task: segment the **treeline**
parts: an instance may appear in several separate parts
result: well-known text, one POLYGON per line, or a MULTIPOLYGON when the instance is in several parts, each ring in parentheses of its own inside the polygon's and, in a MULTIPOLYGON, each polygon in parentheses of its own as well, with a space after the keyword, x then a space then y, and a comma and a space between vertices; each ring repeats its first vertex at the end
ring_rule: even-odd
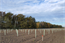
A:
POLYGON ((36 28, 62 28, 62 26, 61 25, 57 25, 46 22, 42 21, 44 22, 36 22, 37 25, 36 28))
POLYGON ((62 26, 60 25, 53 25, 49 23, 45 22, 37 22, 36 23, 35 18, 31 17, 32 16, 28 17, 24 17, 26 16, 22 14, 14 15, 14 14, 9 12, 5 14, 4 15, 3 17, 1 11, 0 14, 1 15, 0 18, 0 29, 27 29, 40 28, 62 28, 62 26))

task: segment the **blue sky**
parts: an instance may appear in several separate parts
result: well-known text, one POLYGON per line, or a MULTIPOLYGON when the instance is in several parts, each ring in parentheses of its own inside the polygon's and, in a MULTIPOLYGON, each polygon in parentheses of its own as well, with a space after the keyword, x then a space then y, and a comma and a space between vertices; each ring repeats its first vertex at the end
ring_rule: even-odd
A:
POLYGON ((54 24, 61 25, 65 27, 65 0, 0 0, 0 11, 1 11, 5 12, 3 11, 7 12, 5 13, 10 12, 14 14, 20 14, 20 13, 27 16, 31 16, 35 18, 37 22, 38 21, 41 21, 39 22, 43 21, 48 22, 54 24))

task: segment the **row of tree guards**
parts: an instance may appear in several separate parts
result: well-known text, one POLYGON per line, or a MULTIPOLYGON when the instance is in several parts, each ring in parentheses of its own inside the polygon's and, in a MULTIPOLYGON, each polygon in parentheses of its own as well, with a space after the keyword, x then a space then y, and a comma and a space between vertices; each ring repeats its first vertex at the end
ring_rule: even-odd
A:
MULTIPOLYGON (((52 31, 52 33, 59 31, 65 30, 65 29, 32 29, 28 29, 28 34, 29 36, 31 30, 31 34, 34 30, 35 32, 35 39, 37 36, 37 30, 41 33, 42 30, 43 32, 42 36, 42 40, 43 42, 43 38, 45 35, 45 31, 49 32, 47 33, 50 34, 50 30, 52 31)), ((8 30, 4 29, 3 30, 4 34, 5 36, 7 32, 8 35, 8 33, 13 31, 13 29, 6 29, 8 30)), ((26 34, 27 30, 25 29, 18 29, 23 32, 25 31, 26 34)), ((16 29, 17 37, 18 35, 18 30, 16 29)), ((2 30, 0 30, 0 34, 1 32, 2 30)))

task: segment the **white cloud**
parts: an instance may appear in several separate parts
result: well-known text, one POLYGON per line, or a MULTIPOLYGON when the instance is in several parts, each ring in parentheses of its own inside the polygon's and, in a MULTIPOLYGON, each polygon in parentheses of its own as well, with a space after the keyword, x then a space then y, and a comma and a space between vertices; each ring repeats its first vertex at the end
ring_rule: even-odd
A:
MULTIPOLYGON (((45 12, 49 12, 50 10, 50 12, 54 11, 58 9, 61 9, 61 5, 59 8, 58 4, 62 3, 64 1, 58 0, 52 0, 54 1, 50 0, 45 0, 45 2, 48 1, 47 3, 44 3, 44 2, 39 5, 34 5, 32 6, 28 5, 24 5, 24 2, 31 1, 34 3, 39 3, 39 1, 37 0, 33 1, 35 0, 21 0, 23 1, 19 0, 19 1, 15 3, 21 3, 19 4, 23 3, 24 6, 21 6, 13 8, 12 7, 12 11, 15 10, 16 12, 17 8, 19 12, 20 11, 21 13, 21 11, 25 13, 23 14, 29 13, 27 14, 36 13, 45 12), (51 4, 53 3, 50 4, 49 2, 55 2, 56 1, 60 1, 57 3, 51 4)), ((7 0, 7 4, 10 3, 11 3, 10 0, 9 1, 9 3, 7 0)), ((9 9, 6 10, 10 10, 11 8, 9 9)), ((33 3, 28 3, 31 4, 33 3)), ((11 6, 10 4, 9 6, 11 6)), ((15 5, 14 4, 14 6, 15 6, 15 5)))
POLYGON ((55 21, 60 22, 65 22, 65 18, 53 18, 55 21))

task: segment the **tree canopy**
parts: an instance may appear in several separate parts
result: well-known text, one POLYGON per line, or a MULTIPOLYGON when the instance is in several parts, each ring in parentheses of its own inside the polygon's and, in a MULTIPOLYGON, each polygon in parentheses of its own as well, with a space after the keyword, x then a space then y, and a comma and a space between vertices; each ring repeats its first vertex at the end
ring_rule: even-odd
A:
POLYGON ((22 14, 14 15, 13 13, 9 12, 7 13, 3 16, 0 16, 0 29, 27 29, 40 28, 62 28, 62 26, 61 25, 57 25, 49 23, 42 21, 44 22, 36 22, 35 18, 31 17, 32 16, 26 17, 24 17, 26 16, 22 14))

